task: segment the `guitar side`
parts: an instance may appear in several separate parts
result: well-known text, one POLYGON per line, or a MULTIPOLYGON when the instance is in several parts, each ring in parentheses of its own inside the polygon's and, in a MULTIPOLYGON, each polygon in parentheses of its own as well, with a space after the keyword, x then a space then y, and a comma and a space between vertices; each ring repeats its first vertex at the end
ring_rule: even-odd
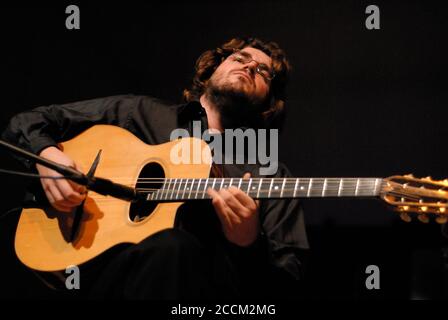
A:
MULTIPOLYGON (((57 271, 64 270, 71 265, 80 265, 99 255, 106 250, 120 243, 136 243, 161 230, 173 227, 177 209, 183 202, 160 203, 147 218, 139 222, 132 222, 129 215, 131 204, 125 201, 105 196, 89 191, 84 207, 84 212, 79 231, 74 241, 70 241, 71 228, 73 221, 73 213, 61 213, 51 208, 42 209, 38 208, 24 209, 21 214, 17 228, 15 242, 16 253, 20 261, 32 269, 42 271, 57 271)), ((115 182, 135 187, 142 169, 149 163, 157 163, 163 170, 166 178, 207 178, 210 172, 211 160, 210 150, 204 141, 193 138, 182 139, 182 146, 190 146, 193 151, 198 146, 206 158, 199 164, 193 164, 194 151, 189 153, 190 164, 173 164, 170 160, 171 151, 181 140, 154 146, 145 144, 131 133, 121 128, 108 125, 96 125, 70 140, 61 144, 64 152, 83 167, 88 169, 99 150, 103 151, 95 176, 111 179, 115 182)))

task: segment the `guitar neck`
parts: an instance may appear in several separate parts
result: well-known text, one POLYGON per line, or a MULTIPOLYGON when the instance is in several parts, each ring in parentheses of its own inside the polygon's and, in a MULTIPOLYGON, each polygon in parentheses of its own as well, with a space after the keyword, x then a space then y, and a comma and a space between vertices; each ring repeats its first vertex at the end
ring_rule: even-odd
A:
MULTIPOLYGON (((148 191, 147 200, 156 201, 179 201, 208 199, 210 198, 206 191, 207 189, 211 188, 215 190, 219 190, 224 188, 235 187, 240 189, 254 199, 304 198, 341 197, 372 197, 379 196, 383 186, 383 178, 252 178, 248 179, 236 178, 217 178, 195 179, 179 179, 161 179, 157 182, 147 182, 157 186, 157 190, 153 191, 148 191)), ((150 190, 142 188, 141 191, 150 190)))

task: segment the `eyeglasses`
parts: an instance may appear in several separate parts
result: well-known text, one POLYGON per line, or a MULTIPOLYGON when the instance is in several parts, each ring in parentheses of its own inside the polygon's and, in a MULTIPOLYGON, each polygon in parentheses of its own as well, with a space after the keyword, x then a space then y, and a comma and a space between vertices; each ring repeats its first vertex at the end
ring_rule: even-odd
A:
POLYGON ((273 80, 275 76, 275 72, 269 68, 266 64, 257 62, 256 60, 252 59, 252 56, 248 53, 241 51, 238 50, 230 56, 236 61, 242 64, 247 64, 253 61, 255 61, 257 65, 256 68, 256 72, 262 76, 265 80, 269 81, 273 80))

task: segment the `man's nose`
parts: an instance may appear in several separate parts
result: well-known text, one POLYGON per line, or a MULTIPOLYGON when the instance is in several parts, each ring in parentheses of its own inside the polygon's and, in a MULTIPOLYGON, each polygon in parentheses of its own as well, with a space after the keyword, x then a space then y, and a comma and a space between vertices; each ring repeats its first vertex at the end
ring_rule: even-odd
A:
POLYGON ((254 75, 256 71, 257 66, 258 68, 258 63, 255 61, 253 60, 251 61, 246 64, 246 68, 248 69, 252 76, 253 75, 254 75))

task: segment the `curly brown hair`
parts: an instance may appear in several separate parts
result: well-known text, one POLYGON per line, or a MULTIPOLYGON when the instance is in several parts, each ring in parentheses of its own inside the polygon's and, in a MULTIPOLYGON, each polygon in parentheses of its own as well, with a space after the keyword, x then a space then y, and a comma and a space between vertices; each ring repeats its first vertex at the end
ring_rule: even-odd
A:
POLYGON ((264 119, 266 126, 273 127, 280 127, 284 113, 286 94, 285 90, 291 68, 290 64, 286 57, 284 52, 276 42, 265 42, 256 38, 234 38, 215 49, 206 51, 198 58, 195 67, 195 74, 190 88, 184 90, 183 95, 185 101, 199 100, 205 90, 207 82, 219 65, 230 55, 237 49, 242 49, 246 47, 250 47, 261 50, 271 58, 275 76, 270 85, 269 102, 262 114, 262 118, 264 119))

